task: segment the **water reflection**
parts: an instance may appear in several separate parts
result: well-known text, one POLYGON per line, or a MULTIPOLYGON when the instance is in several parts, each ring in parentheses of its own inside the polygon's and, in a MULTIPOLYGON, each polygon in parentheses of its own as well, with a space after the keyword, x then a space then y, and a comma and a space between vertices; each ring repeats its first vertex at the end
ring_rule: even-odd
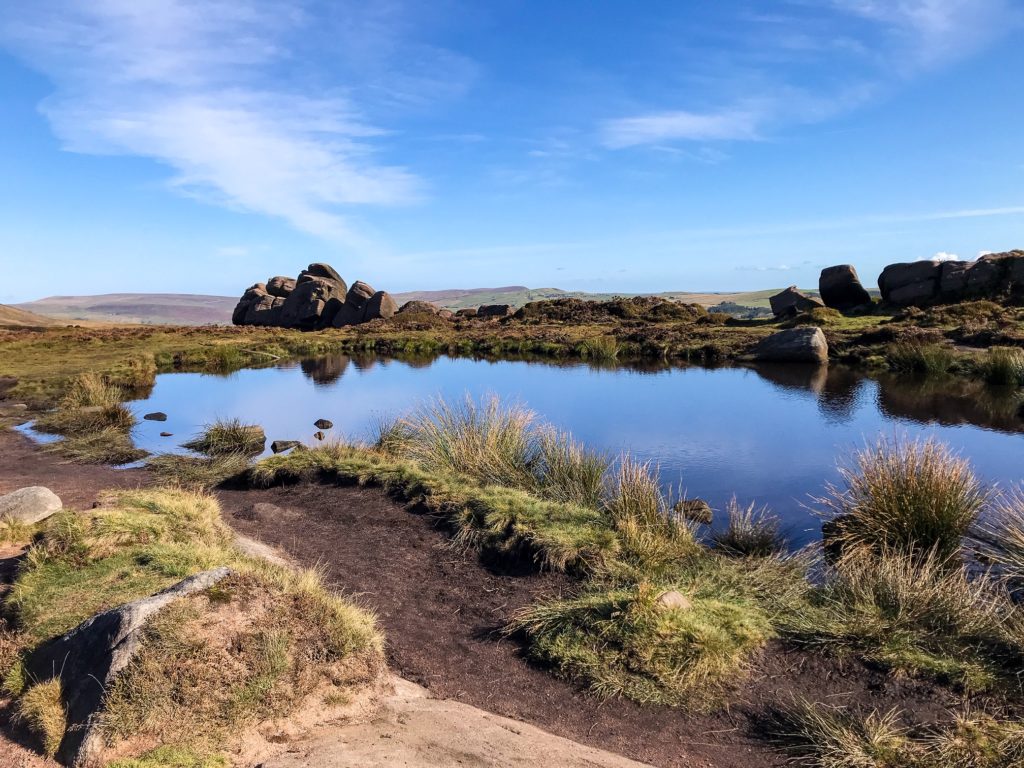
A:
POLYGON ((818 536, 818 525, 805 508, 809 495, 820 495, 825 483, 837 481, 836 460, 879 435, 900 432, 910 437, 936 436, 964 454, 986 479, 1005 485, 1021 480, 1020 393, 963 381, 928 383, 887 377, 869 378, 843 366, 671 367, 660 361, 618 365, 601 362, 434 358, 386 358, 364 354, 327 356, 268 368, 242 370, 227 379, 200 374, 159 375, 151 396, 134 407, 138 414, 157 409, 168 414, 167 423, 140 422, 136 442, 149 451, 181 450, 180 444, 216 418, 236 418, 263 426, 269 440, 302 440, 312 445, 313 422, 322 417, 335 422, 330 437, 364 438, 381 417, 403 414, 424 400, 440 396, 451 400, 495 394, 533 409, 541 418, 614 456, 624 451, 659 464, 666 487, 706 499, 719 512, 735 493, 741 502, 766 504, 797 532, 797 543, 818 536))

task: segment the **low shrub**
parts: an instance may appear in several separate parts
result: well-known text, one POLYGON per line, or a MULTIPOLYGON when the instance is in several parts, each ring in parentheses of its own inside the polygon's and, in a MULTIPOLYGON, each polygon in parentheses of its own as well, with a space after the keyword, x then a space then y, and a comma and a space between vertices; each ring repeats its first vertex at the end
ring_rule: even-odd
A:
POLYGON ((263 452, 266 439, 264 431, 261 426, 243 424, 238 418, 226 420, 218 420, 206 426, 200 435, 184 443, 183 447, 193 451, 211 456, 236 455, 253 455, 263 452))
POLYGON ((829 485, 826 496, 817 500, 824 515, 831 518, 831 535, 840 549, 865 546, 877 550, 899 550, 914 556, 935 557, 940 563, 958 558, 963 539, 987 501, 988 494, 972 471, 970 465, 944 445, 931 439, 922 442, 897 439, 883 439, 855 454, 850 461, 840 467, 841 486, 829 485))
POLYGON ((757 509, 753 503, 742 508, 734 497, 730 502, 727 511, 728 523, 725 529, 712 532, 711 539, 715 547, 724 554, 735 557, 767 557, 780 555, 787 550, 787 542, 781 532, 779 519, 769 513, 768 509, 764 507, 757 509))

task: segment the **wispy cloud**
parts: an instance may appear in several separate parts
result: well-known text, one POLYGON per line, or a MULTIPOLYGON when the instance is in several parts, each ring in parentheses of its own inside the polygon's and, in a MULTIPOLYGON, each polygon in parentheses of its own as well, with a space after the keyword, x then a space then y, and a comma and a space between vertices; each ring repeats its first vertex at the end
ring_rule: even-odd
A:
POLYGON ((304 69, 298 39, 314 35, 318 22, 299 1, 269 3, 264 0, 71 0, 38 0, 9 7, 0 24, 0 43, 52 79, 56 91, 40 106, 65 148, 72 152, 150 157, 172 169, 171 185, 180 192, 236 209, 281 218, 300 230, 351 246, 363 242, 344 211, 348 206, 398 204, 417 198, 422 184, 406 169, 380 161, 378 145, 387 133, 366 121, 347 90, 317 88, 317 79, 304 69))
POLYGON ((1023 22, 1024 14, 1008 0, 832 0, 824 7, 806 0, 790 0, 799 13, 770 15, 746 14, 737 20, 732 60, 712 62, 721 74, 711 71, 703 79, 711 87, 718 79, 724 98, 722 105, 692 109, 685 105, 694 95, 667 96, 678 105, 605 120, 598 126, 602 144, 611 150, 643 145, 659 146, 669 142, 708 142, 757 141, 787 126, 818 123, 861 107, 903 81, 970 56, 1023 22), (808 75, 819 71, 832 76, 808 75))

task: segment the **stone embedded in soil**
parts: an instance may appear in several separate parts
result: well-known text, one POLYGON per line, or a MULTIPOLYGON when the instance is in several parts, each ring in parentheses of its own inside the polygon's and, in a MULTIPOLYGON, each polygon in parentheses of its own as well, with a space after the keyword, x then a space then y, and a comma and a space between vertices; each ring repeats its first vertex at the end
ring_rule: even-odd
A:
POLYGON ((328 430, 332 428, 334 423, 329 420, 325 419, 319 419, 314 422, 314 426, 319 430, 328 430))
POLYGON ((162 422, 167 420, 167 414, 162 412, 154 412, 143 415, 144 420, 153 421, 157 421, 162 422))
POLYGON ((276 440, 271 443, 271 449, 273 453, 278 454, 295 448, 300 445, 300 441, 288 440, 276 440))
POLYGON ((258 502, 246 506, 234 513, 234 516, 239 519, 255 522, 264 522, 283 519, 287 517, 294 517, 295 515, 289 511, 275 504, 264 502, 258 502))
POLYGON ((31 525, 49 517, 62 509, 63 505, 60 498, 52 491, 42 486, 32 486, 19 489, 10 493, 0 496, 0 520, 9 520, 31 525))
POLYGON ((688 500, 682 500, 676 503, 673 510, 688 520, 705 524, 711 524, 713 517, 713 510, 707 502, 701 499, 690 499, 688 500))
POLYGON ((656 601, 658 607, 664 610, 675 610, 688 611, 692 609, 692 601, 686 596, 676 590, 670 590, 660 594, 656 601))
POLYGON ((99 712, 102 706, 104 693, 114 684, 118 675, 130 662, 141 645, 141 632, 150 618, 173 601, 211 587, 230 573, 228 568, 222 567, 194 575, 159 593, 112 609, 94 616, 58 639, 44 644, 30 654, 25 661, 26 670, 32 679, 50 679, 58 669, 63 697, 67 707, 67 728, 57 755, 65 765, 84 768, 94 763, 104 743, 99 712))

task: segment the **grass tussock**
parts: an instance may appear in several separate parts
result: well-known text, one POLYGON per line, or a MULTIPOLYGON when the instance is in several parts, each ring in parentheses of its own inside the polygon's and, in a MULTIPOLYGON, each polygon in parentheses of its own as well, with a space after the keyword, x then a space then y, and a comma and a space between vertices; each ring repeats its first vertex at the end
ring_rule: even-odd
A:
POLYGON ((773 635, 768 615, 751 602, 737 595, 725 597, 721 591, 692 580, 671 585, 642 583, 626 587, 593 586, 570 598, 543 602, 522 610, 515 618, 511 628, 528 638, 531 657, 554 667, 560 674, 583 682, 599 696, 626 696, 636 701, 700 709, 716 703, 727 686, 743 676, 749 657, 773 635), (667 608, 658 600, 669 588, 681 592, 690 604, 685 608, 667 608))
POLYGON ((587 339, 579 344, 578 349, 578 354, 583 358, 601 362, 608 362, 616 360, 620 351, 619 345, 616 339, 610 336, 597 336, 592 338, 587 339))
POLYGON ((885 352, 885 356, 891 369, 899 372, 912 374, 920 376, 943 376, 948 374, 956 362, 956 357, 952 350, 942 344, 907 341, 894 344, 888 347, 885 352))
POLYGON ((206 426, 201 434, 183 444, 185 448, 208 456, 239 455, 254 455, 262 452, 266 441, 264 430, 260 426, 244 424, 237 419, 219 420, 206 426))
POLYGON ((728 522, 724 529, 712 532, 711 539, 716 549, 731 557, 769 557, 781 555, 787 550, 787 542, 781 531, 781 524, 778 518, 771 514, 766 507, 758 508, 752 503, 746 507, 740 506, 735 497, 730 500, 727 510, 728 522))
MULTIPOLYGON (((86 513, 59 513, 33 544, 4 603, 19 649, 24 651, 66 632, 98 612, 159 591, 194 573, 227 564, 232 575, 211 589, 173 604, 146 626, 140 652, 106 695, 101 723, 110 742, 143 734, 165 743, 195 747, 201 755, 213 754, 246 728, 270 717, 286 717, 312 695, 326 695, 370 680, 383 669, 382 638, 371 615, 329 592, 316 572, 294 572, 238 553, 213 497, 177 488, 110 493, 101 506, 86 513)), ((5 688, 23 705, 35 690, 17 661, 6 671, 5 688)))
POLYGON ((1024 635, 1021 630, 1024 617, 1001 584, 982 577, 973 577, 963 568, 950 568, 934 554, 915 559, 898 550, 880 553, 862 548, 846 552, 828 573, 825 582, 811 592, 805 605, 781 618, 783 632, 796 643, 835 653, 852 652, 894 670, 947 682, 971 691, 1015 687, 1014 677, 1024 659, 1024 635))
POLYGON ((251 465, 250 455, 237 452, 200 457, 175 454, 163 454, 147 459, 146 466, 162 484, 172 486, 176 485, 188 489, 210 489, 230 479, 244 475, 251 465))
POLYGON ((817 500, 824 515, 831 518, 831 537, 839 549, 865 547, 876 550, 897 550, 919 557, 933 557, 939 562, 948 562, 958 557, 962 541, 986 502, 988 494, 973 472, 969 463, 935 440, 909 442, 898 438, 893 440, 883 439, 855 454, 850 462, 840 467, 841 485, 829 485, 827 496, 817 500))
POLYGON ((1006 386, 1019 386, 1024 385, 1024 349, 1013 347, 994 347, 989 349, 987 357, 982 366, 983 377, 990 384, 1006 386))
POLYGON ((970 538, 978 555, 983 562, 994 564, 1018 586, 1024 581, 1024 488, 1018 487, 999 494, 972 528, 970 538))
POLYGON ((119 429, 107 427, 97 431, 70 435, 58 441, 46 445, 45 450, 52 451, 68 459, 79 463, 121 465, 139 461, 148 455, 146 451, 135 446, 130 434, 119 429))
POLYGON ((55 678, 47 681, 31 685, 18 699, 14 717, 16 722, 25 726, 40 742, 43 753, 48 757, 53 757, 58 751, 67 726, 66 711, 61 692, 61 681, 55 678))
POLYGON ((986 714, 959 713, 947 724, 911 730, 902 723, 902 713, 895 709, 881 714, 876 710, 863 715, 841 708, 799 702, 774 712, 771 736, 778 747, 791 756, 791 764, 811 768, 1016 768, 1024 763, 1024 727, 1016 720, 1002 719, 986 714))

